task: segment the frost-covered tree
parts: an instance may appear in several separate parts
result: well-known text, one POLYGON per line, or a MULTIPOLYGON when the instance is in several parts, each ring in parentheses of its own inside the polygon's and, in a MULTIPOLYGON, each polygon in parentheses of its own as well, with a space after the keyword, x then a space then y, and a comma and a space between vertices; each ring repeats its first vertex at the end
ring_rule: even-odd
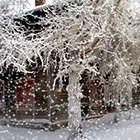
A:
POLYGON ((4 67, 8 68, 8 66, 12 65, 15 67, 20 71, 25 71, 26 67, 25 61, 28 59, 31 60, 30 58, 31 56, 30 51, 31 47, 29 41, 28 42, 25 38, 24 32, 19 28, 23 28, 21 27, 19 27, 18 22, 15 22, 15 19, 21 17, 23 14, 24 16, 24 11, 27 7, 28 5, 28 1, 26 0, 21 0, 17 1, 11 0, 1 0, 0 3, 0 44, 1 42, 0 49, 0 67, 2 72, 2 67, 4 67))
POLYGON ((112 89, 116 96, 116 102, 115 100, 116 106, 116 111, 115 120, 120 119, 116 116, 120 116, 120 108, 122 92, 126 92, 126 93, 128 97, 128 105, 130 109, 130 113, 131 112, 132 94, 132 88, 135 88, 137 85, 136 81, 137 73, 139 72, 140 68, 140 61, 139 54, 140 56, 139 45, 139 31, 136 29, 139 29, 139 17, 138 13, 130 11, 125 11, 124 6, 121 10, 122 13, 128 14, 127 18, 122 16, 121 18, 123 19, 122 23, 116 21, 120 21, 115 16, 111 19, 115 20, 113 26, 109 29, 111 29, 111 36, 108 34, 106 38, 108 38, 105 43, 104 41, 105 49, 102 57, 104 62, 100 65, 102 65, 100 71, 101 77, 103 81, 103 83, 106 83, 106 79, 108 83, 112 85, 106 90, 108 91, 112 89), (102 78, 107 75, 105 74, 109 74, 109 75, 108 79, 102 78), (137 18, 133 16, 133 14, 137 14, 137 18), (120 96, 120 103, 118 103, 119 98, 120 96), (105 47, 109 45, 111 47, 105 47))
MULTIPOLYGON (((25 39, 26 37, 23 31, 16 28, 14 22, 10 23, 10 26, 6 26, 7 29, 2 32, 2 44, 7 44, 2 46, 0 52, 3 55, 0 60, 2 66, 12 64, 20 70, 27 72, 27 63, 25 62, 35 63, 34 59, 40 59, 42 68, 47 71, 51 65, 57 70, 56 77, 54 81, 54 87, 57 80, 59 80, 60 90, 63 85, 63 78, 68 75, 69 77, 69 83, 67 87, 69 105, 68 106, 68 111, 69 115, 68 122, 70 135, 68 139, 74 139, 78 136, 82 136, 81 115, 81 98, 83 97, 80 84, 81 74, 86 70, 94 75, 99 75, 103 83, 105 79, 104 77, 109 73, 108 81, 112 83, 112 88, 116 95, 116 101, 118 101, 118 97, 123 89, 127 88, 127 92, 131 100, 131 91, 134 84, 135 86, 135 75, 139 68, 140 62, 139 57, 140 53, 139 38, 139 13, 136 11, 135 17, 131 8, 130 10, 131 4, 135 1, 131 0, 73 0, 71 1, 59 2, 50 7, 48 6, 45 11, 47 16, 40 18, 39 24, 47 26, 41 32, 36 34, 34 39, 33 33, 29 35, 33 38, 29 40, 25 39), (96 67, 97 60, 96 59, 96 54, 100 54, 99 68, 96 67), (91 61, 94 65, 90 66, 91 61)), ((1 25, 8 25, 7 23, 1 25)), ((116 106, 120 106, 117 103, 116 106)))
POLYGON ((109 80, 112 84, 114 91, 116 95, 116 107, 119 108, 118 101, 118 97, 121 93, 122 90, 126 88, 131 104, 131 95, 132 85, 135 85, 135 72, 133 71, 138 71, 139 67, 139 51, 135 51, 139 49, 139 25, 135 26, 134 21, 138 24, 139 20, 133 19, 131 15, 133 14, 129 8, 133 1, 120 1, 122 0, 114 1, 111 0, 105 1, 100 0, 96 1, 86 1, 78 1, 60 2, 55 5, 52 9, 46 10, 47 15, 46 19, 42 19, 42 23, 49 25, 46 29, 39 34, 39 38, 36 38, 34 41, 37 49, 36 53, 40 58, 45 70, 49 67, 50 64, 56 66, 58 70, 56 78, 54 82, 55 87, 55 82, 58 78, 60 83, 60 89, 62 86, 62 79, 64 75, 69 75, 69 84, 67 88, 69 99, 68 97, 69 105, 68 109, 69 117, 69 125, 70 135, 69 139, 74 139, 74 137, 78 136, 81 131, 81 116, 80 101, 82 97, 81 90, 79 83, 81 76, 80 76, 85 69, 95 74, 95 75, 99 74, 101 78, 109 73, 111 73, 109 80), (103 51, 101 58, 99 72, 97 71, 95 58, 97 52, 99 53, 103 51), (93 66, 88 65, 91 62, 93 62, 93 66), (43 57, 40 56, 43 51, 43 57), (57 59, 61 59, 58 61, 57 59))
POLYGON ((29 41, 27 41, 25 37, 24 30, 21 30, 22 28, 16 19, 18 19, 25 14, 24 11, 27 10, 28 2, 27 0, 0 0, 0 80, 4 80, 5 84, 4 86, 5 88, 4 92, 3 97, 4 112, 3 112, 6 118, 10 118, 11 116, 11 111, 13 107, 14 102, 15 88, 13 87, 14 81, 17 78, 13 79, 12 76, 13 72, 16 71, 27 73, 27 65, 26 61, 30 61, 31 53, 31 49, 29 41))

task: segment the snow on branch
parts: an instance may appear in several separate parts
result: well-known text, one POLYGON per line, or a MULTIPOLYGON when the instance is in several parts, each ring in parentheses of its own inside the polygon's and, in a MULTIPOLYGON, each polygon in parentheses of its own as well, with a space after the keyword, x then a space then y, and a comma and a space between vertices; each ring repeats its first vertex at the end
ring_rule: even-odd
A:
MULTIPOLYGON (((25 13, 27 14, 24 17, 26 23, 28 23, 29 31, 25 30, 22 24, 20 25, 21 29, 16 26, 13 21, 9 22, 6 20, 0 23, 4 26, 4 29, 1 25, 1 43, 4 45, 1 45, 1 52, 2 56, 0 59, 0 65, 7 65, 14 64, 14 62, 21 64, 19 65, 27 66, 27 61, 31 66, 34 62, 38 66, 36 59, 39 59, 41 62, 41 67, 45 70, 47 70, 51 64, 52 65, 59 70, 56 77, 62 79, 62 76, 69 73, 69 68, 75 65, 79 71, 80 75, 85 69, 87 69, 95 74, 100 74, 102 77, 108 73, 113 73, 114 77, 120 76, 119 70, 121 70, 125 73, 126 79, 133 79, 134 71, 139 71, 139 58, 140 53, 136 50, 139 50, 139 38, 140 40, 139 31, 139 16, 138 12, 137 14, 138 19, 133 17, 134 11, 130 9, 133 0, 116 0, 101 0, 97 1, 85 0, 74 0, 69 1, 56 3, 53 5, 49 5, 43 8, 44 15, 34 15, 34 11, 25 13), (30 27, 35 25, 35 24, 40 26, 41 30, 30 30, 30 27), (36 23, 31 23, 25 17, 31 16, 35 19, 36 23), (100 64, 99 68, 96 67, 97 60, 100 64), (95 65, 89 65, 90 61, 95 65)), ((17 64, 14 65, 17 67, 17 64)), ((24 67, 25 69, 28 67, 24 67)))

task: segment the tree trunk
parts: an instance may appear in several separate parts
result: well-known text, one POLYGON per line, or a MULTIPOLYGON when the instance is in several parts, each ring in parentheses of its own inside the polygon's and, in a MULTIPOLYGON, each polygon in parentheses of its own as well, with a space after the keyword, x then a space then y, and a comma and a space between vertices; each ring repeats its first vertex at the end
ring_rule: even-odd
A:
POLYGON ((132 88, 129 87, 128 92, 128 104, 129 114, 129 118, 128 119, 132 118, 131 117, 132 109, 132 88))
POLYGON ((68 116, 69 114, 68 119, 68 127, 70 135, 69 136, 68 140, 74 140, 76 137, 81 136, 82 138, 82 128, 81 123, 82 119, 81 114, 81 98, 83 98, 83 94, 81 93, 81 89, 79 81, 78 74, 77 72, 71 72, 69 75, 69 84, 67 88, 68 94, 68 116))
POLYGON ((115 101, 116 107, 116 113, 114 117, 114 123, 118 123, 120 121, 121 113, 121 106, 118 100, 119 96, 118 94, 115 101))
POLYGON ((131 119, 132 111, 132 103, 129 103, 128 107, 129 111, 129 118, 127 119, 131 119))
POLYGON ((117 103, 116 108, 116 113, 114 117, 114 123, 118 123, 120 121, 121 113, 120 114, 121 110, 121 107, 119 103, 117 103))

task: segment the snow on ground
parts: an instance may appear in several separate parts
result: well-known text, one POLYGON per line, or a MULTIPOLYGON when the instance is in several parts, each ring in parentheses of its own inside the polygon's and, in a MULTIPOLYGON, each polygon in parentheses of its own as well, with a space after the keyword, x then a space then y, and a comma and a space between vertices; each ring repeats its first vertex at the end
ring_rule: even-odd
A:
MULTIPOLYGON (((132 117, 129 121, 128 118, 128 112, 123 112, 122 115, 121 121, 118 123, 113 124, 111 123, 113 119, 114 114, 112 113, 108 114, 103 117, 99 119, 94 119, 86 121, 83 122, 83 133, 85 138, 78 138, 75 140, 140 140, 140 114, 139 116, 140 110, 133 110, 132 115, 132 117)), ((66 128, 64 129, 58 130, 54 132, 49 132, 51 131, 46 132, 42 130, 25 129, 12 127, 10 126, 0 126, 0 140, 66 140, 68 137, 68 133, 66 128)))
POLYGON ((95 120, 90 120, 88 121, 92 123, 87 124, 89 123, 86 122, 86 128, 84 125, 84 134, 85 134, 87 138, 83 139, 86 140, 120 140, 140 140, 140 116, 137 114, 140 113, 140 110, 134 110, 133 113, 132 117, 129 121, 128 119, 129 115, 128 116, 128 112, 124 112, 122 115, 121 121, 118 123, 113 124, 111 123, 113 119, 114 114, 108 114, 103 117, 103 118, 95 120), (88 126, 90 124, 89 128, 88 126))

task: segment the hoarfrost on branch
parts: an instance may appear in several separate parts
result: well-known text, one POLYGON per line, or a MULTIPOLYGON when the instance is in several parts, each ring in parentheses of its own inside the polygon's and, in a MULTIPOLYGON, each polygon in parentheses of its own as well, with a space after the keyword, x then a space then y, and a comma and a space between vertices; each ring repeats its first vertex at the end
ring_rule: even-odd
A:
MULTIPOLYGON (((129 103, 131 103, 131 94, 132 88, 136 86, 136 78, 140 68, 140 21, 139 23, 140 18, 139 11, 134 8, 130 8, 132 3, 137 2, 133 0, 87 0, 59 2, 52 6, 48 6, 42 10, 46 13, 46 17, 39 17, 40 19, 39 24, 44 26, 41 32, 26 35, 25 31, 21 25, 15 25, 14 18, 6 14, 0 16, 1 44, 0 55, 0 67, 7 67, 12 64, 20 71, 27 72, 28 65, 36 64, 38 67, 37 59, 41 60, 41 66, 45 71, 52 65, 57 71, 56 78, 54 81, 54 87, 57 79, 59 79, 61 87, 63 86, 62 77, 69 74, 69 81, 73 77, 71 71, 76 72, 77 82, 81 79, 80 75, 86 70, 96 76, 98 75, 103 83, 112 84, 106 91, 111 89, 115 92, 118 101, 118 96, 121 94, 122 90, 126 90, 129 97, 129 103), (99 67, 97 67, 96 63, 99 63, 99 67), (91 61, 94 65, 90 66, 91 61), (30 40, 26 38, 30 36, 30 40), (107 78, 106 75, 110 75, 107 78)), ((68 85, 69 99, 69 106, 71 106, 71 97, 81 95, 80 91, 75 91, 74 88, 70 89, 71 85, 75 83, 75 78, 72 84, 68 85)), ((78 123, 82 120, 78 115, 79 113, 74 112, 74 115, 77 115, 78 123)), ((69 120, 71 114, 73 111, 69 109, 69 120)), ((80 103, 78 96, 77 99, 74 103, 80 103)), ((79 84, 77 84, 77 89, 80 90, 79 84)))

